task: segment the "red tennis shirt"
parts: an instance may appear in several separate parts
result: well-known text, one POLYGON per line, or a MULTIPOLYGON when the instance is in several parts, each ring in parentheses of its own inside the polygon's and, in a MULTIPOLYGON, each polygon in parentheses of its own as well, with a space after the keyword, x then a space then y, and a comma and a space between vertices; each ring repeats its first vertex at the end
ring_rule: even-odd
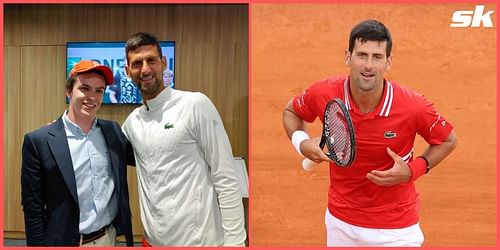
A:
POLYGON ((350 224, 367 228, 392 229, 407 227, 416 224, 419 219, 419 195, 416 190, 413 182, 404 183, 388 187, 379 186, 367 179, 366 175, 372 170, 386 170, 392 167, 394 162, 385 150, 388 146, 408 163, 413 160, 413 150, 416 134, 420 135, 429 144, 441 144, 449 135, 454 127, 438 113, 432 103, 422 95, 391 81, 384 80, 384 91, 380 102, 374 110, 366 114, 361 112, 350 96, 348 77, 331 77, 315 83, 302 93, 294 97, 293 106, 297 115, 307 122, 311 123, 318 117, 323 120, 324 110, 328 101, 335 98, 341 98, 346 105, 352 117, 356 136, 356 158, 350 167, 342 168, 330 163, 330 183, 328 195, 328 209, 332 215, 350 224))

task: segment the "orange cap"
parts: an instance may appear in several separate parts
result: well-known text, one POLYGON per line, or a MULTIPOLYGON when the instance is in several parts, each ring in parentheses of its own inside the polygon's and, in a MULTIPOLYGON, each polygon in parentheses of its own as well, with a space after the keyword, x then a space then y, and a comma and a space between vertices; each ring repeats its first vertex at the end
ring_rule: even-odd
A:
POLYGON ((111 85, 113 82, 113 76, 112 72, 110 68, 104 65, 102 65, 94 61, 87 60, 83 60, 74 65, 74 66, 69 75, 69 77, 71 77, 75 75, 93 70, 96 70, 102 72, 105 77, 105 81, 107 85, 111 85))

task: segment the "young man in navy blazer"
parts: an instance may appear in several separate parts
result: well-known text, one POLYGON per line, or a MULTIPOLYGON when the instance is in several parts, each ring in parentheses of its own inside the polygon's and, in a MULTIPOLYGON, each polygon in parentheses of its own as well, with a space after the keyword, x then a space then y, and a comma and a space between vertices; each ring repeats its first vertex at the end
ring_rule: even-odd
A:
POLYGON ((112 84, 113 78, 111 70, 106 66, 90 61, 81 61, 73 67, 66 84, 66 94, 70 101, 69 107, 56 122, 25 135, 22 151, 22 168, 21 172, 22 198, 26 231, 27 246, 115 246, 117 235, 125 235, 128 247, 133 245, 132 231, 126 165, 134 162, 132 149, 117 123, 96 118, 96 114, 101 105, 106 85, 112 84))

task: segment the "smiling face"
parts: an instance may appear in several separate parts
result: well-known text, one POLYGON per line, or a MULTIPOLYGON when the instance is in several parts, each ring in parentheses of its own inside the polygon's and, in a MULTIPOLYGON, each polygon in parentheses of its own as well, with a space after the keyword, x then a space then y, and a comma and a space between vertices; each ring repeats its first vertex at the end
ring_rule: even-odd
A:
POLYGON ((165 88, 163 82, 163 73, 166 68, 166 62, 165 58, 160 56, 157 49, 154 45, 145 45, 133 50, 129 51, 127 55, 128 61, 127 59, 126 71, 128 75, 139 88, 144 100, 148 100, 153 98, 156 96, 165 88))
POLYGON ((368 40, 363 42, 358 38, 355 42, 354 48, 352 52, 346 51, 345 59, 346 64, 350 66, 350 79, 356 89, 362 92, 369 92, 382 89, 384 76, 385 72, 389 69, 392 62, 392 57, 386 55, 387 41, 372 41, 368 40))
POLYGON ((72 89, 67 89, 66 94, 70 101, 68 115, 69 119, 80 126, 81 121, 86 123, 91 122, 95 119, 98 110, 102 103, 103 96, 105 89, 105 81, 103 76, 94 72, 90 72, 86 73, 82 73, 77 75, 72 89))

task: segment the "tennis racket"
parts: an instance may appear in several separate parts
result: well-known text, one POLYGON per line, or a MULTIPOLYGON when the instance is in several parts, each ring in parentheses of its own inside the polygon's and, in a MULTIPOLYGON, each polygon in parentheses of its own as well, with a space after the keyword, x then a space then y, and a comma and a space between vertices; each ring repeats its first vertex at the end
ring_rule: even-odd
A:
MULTIPOLYGON (((355 144, 355 134, 352 120, 348 111, 343 102, 339 98, 328 101, 324 114, 324 120, 322 136, 319 146, 322 150, 326 144, 328 151, 327 156, 335 162, 335 164, 341 167, 347 167, 351 165, 355 158, 356 149, 355 144)), ((316 163, 307 158, 302 161, 303 168, 307 171, 311 171, 316 163)))

